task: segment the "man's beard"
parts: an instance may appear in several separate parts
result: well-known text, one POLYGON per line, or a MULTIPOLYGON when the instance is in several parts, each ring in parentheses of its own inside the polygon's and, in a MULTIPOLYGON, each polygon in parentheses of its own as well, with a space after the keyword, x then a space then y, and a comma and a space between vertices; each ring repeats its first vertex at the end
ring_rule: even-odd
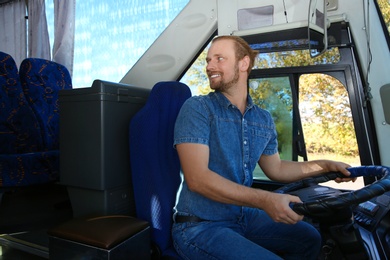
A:
POLYGON ((223 92, 229 89, 236 84, 237 84, 239 78, 238 65, 236 62, 234 69, 234 74, 233 79, 228 82, 225 82, 222 74, 221 79, 220 81, 213 84, 212 83, 210 80, 210 88, 216 91, 223 92))

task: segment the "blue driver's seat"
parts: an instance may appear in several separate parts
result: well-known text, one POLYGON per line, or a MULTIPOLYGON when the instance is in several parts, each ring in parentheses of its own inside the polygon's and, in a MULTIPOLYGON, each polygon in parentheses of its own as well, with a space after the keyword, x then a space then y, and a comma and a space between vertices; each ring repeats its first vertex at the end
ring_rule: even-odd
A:
POLYGON ((151 239, 155 255, 157 250, 162 257, 168 257, 179 258, 173 246, 171 235, 172 220, 173 208, 175 203, 177 191, 181 182, 180 173, 180 164, 177 152, 173 146, 173 141, 174 125, 180 109, 184 102, 192 95, 187 85, 174 81, 172 82, 159 82, 153 88, 145 105, 131 120, 129 133, 130 153, 133 186, 137 217, 150 223, 151 231, 151 239))

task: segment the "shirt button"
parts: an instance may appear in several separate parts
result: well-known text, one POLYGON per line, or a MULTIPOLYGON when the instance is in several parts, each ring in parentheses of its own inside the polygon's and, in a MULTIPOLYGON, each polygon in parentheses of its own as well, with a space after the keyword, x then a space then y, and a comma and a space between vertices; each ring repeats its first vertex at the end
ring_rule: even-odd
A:
POLYGON ((245 141, 244 139, 244 145, 248 144, 247 143, 246 139, 245 141))

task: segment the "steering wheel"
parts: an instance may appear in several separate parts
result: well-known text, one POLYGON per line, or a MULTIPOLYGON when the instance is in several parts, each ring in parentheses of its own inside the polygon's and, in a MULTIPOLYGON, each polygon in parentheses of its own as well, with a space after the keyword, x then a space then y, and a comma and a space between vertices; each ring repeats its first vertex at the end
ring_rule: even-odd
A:
POLYGON ((275 192, 283 194, 290 194, 299 196, 303 203, 291 203, 290 206, 296 213, 309 217, 326 219, 327 217, 332 216, 346 208, 350 208, 352 206, 369 200, 390 190, 390 168, 383 166, 361 166, 357 167, 351 167, 347 169, 351 174, 349 178, 364 176, 376 177, 380 178, 377 181, 358 190, 349 192, 341 192, 340 190, 318 185, 320 183, 335 179, 338 177, 345 178, 346 176, 338 172, 330 172, 319 176, 308 178, 288 184, 274 191, 275 192))

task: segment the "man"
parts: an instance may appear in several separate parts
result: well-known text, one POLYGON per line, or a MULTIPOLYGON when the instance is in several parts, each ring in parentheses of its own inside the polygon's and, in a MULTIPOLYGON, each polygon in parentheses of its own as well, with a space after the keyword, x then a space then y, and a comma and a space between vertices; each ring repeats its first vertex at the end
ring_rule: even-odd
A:
POLYGON ((174 142, 178 152, 184 177, 177 203, 172 232, 175 248, 184 259, 316 259, 321 247, 321 237, 316 229, 302 220, 303 216, 296 214, 289 206, 289 202, 301 202, 299 198, 291 195, 274 193, 264 190, 251 188, 254 168, 257 162, 266 175, 273 180, 283 182, 290 182, 329 171, 339 171, 348 176, 347 164, 325 160, 306 162, 282 161, 278 155, 276 130, 270 114, 254 105, 248 93, 247 81, 257 53, 241 38, 233 36, 221 36, 214 39, 207 54, 207 72, 211 88, 216 91, 205 96, 191 97, 183 106, 176 121, 174 142))

